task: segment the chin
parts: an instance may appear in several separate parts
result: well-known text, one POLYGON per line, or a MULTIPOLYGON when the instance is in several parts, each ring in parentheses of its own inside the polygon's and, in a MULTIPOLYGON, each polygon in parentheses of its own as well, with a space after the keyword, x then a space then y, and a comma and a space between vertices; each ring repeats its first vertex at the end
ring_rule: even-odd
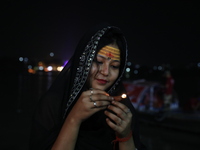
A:
POLYGON ((101 90, 105 91, 107 88, 102 86, 91 86, 95 89, 101 90))

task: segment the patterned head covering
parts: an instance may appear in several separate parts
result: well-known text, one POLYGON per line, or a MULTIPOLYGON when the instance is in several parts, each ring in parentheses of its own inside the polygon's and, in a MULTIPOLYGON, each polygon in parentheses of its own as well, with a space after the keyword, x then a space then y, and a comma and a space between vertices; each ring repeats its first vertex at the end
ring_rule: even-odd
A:
MULTIPOLYGON (((125 65, 127 60, 127 48, 126 41, 122 33, 119 28, 112 26, 108 25, 104 25, 94 33, 90 38, 87 44, 86 46, 85 44, 84 50, 80 54, 81 50, 80 47, 82 48, 84 44, 81 41, 82 46, 79 46, 78 46, 76 50, 78 53, 75 52, 75 56, 74 54, 76 66, 74 69, 76 68, 75 72, 75 77, 73 80, 72 88, 70 89, 71 93, 66 106, 64 117, 66 116, 66 112, 67 112, 69 108, 75 100, 80 92, 83 88, 87 80, 93 60, 94 60, 97 53, 100 49, 99 43, 101 43, 101 39, 109 33, 113 33, 117 34, 119 39, 122 44, 120 51, 121 55, 121 62, 120 73, 118 78, 113 85, 109 88, 107 92, 110 94, 112 94, 119 83, 123 75, 125 69, 125 65), (76 55, 80 55, 81 56, 76 56, 76 55), (78 60, 76 59, 79 58, 78 60)), ((85 41, 87 39, 86 37, 81 40, 85 41)), ((103 47, 106 45, 102 45, 103 47)))
MULTIPOLYGON (((35 112, 33 119, 32 129, 30 141, 30 149, 50 149, 57 137, 65 119, 83 91, 87 90, 86 83, 93 61, 100 49, 111 43, 108 39, 111 37, 115 36, 117 44, 120 50, 120 66, 119 75, 115 82, 105 91, 112 95, 120 95, 125 92, 124 88, 121 81, 125 69, 127 58, 127 46, 126 41, 122 33, 119 28, 112 26, 108 24, 101 24, 96 26, 87 32, 80 41, 77 46, 73 56, 72 57, 57 77, 49 89, 46 93, 40 100, 35 112)), ((79 135, 76 142, 76 150, 87 149, 101 149, 108 150, 112 149, 111 141, 115 139, 115 135, 114 131, 109 128, 105 120, 105 116, 103 110, 96 113, 82 123, 79 131, 79 135)), ((136 119, 136 113, 128 97, 121 102, 129 108, 133 114, 132 123, 133 136, 136 147, 140 150, 141 145, 140 141, 139 132, 136 119)))

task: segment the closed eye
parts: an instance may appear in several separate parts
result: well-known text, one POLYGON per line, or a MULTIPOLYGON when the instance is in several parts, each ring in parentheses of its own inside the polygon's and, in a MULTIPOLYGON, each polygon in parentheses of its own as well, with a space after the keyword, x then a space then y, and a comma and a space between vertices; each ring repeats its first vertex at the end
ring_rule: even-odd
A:
POLYGON ((103 64, 103 62, 101 61, 96 60, 95 62, 98 64, 103 64))
POLYGON ((115 69, 119 69, 120 66, 117 66, 113 65, 111 66, 115 69))

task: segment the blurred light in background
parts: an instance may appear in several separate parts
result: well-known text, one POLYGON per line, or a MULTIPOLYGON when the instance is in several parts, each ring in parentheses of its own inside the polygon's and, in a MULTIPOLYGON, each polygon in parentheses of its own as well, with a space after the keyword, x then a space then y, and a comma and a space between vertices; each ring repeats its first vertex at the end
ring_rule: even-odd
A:
POLYGON ((32 66, 30 65, 28 65, 28 69, 32 69, 32 66))
POLYGON ((153 70, 157 70, 157 66, 153 66, 153 70))
POLYGON ((21 61, 23 61, 23 57, 19 57, 19 61, 23 62, 21 61))
POLYGON ((134 74, 138 74, 138 70, 134 70, 134 74))
POLYGON ((40 71, 44 70, 44 67, 43 66, 39 66, 38 68, 40 71))
POLYGON ((65 61, 63 66, 65 66, 68 62, 68 60, 65 61))
POLYGON ((131 62, 127 62, 127 66, 131 66, 132 63, 131 62))
POLYGON ((54 53, 52 52, 49 54, 52 58, 54 55, 54 53))
POLYGON ((53 69, 53 67, 52 66, 48 66, 47 69, 47 71, 52 71, 53 69))
POLYGON ((28 58, 26 56, 24 59, 25 64, 26 63, 28 62, 28 58))
POLYGON ((59 72, 63 70, 61 69, 65 68, 63 66, 59 66, 58 68, 57 66, 57 71, 59 71, 59 72))
POLYGON ((200 69, 200 61, 197 65, 200 69))
POLYGON ((158 70, 162 70, 164 68, 162 66, 158 66, 158 70))
POLYGON ((126 68, 126 72, 130 72, 130 68, 126 68))

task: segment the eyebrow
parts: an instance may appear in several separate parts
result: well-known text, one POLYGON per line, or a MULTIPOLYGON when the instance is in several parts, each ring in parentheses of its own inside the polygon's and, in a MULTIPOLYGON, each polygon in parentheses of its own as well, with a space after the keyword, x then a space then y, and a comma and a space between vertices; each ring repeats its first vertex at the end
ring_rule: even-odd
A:
MULTIPOLYGON (((99 54, 97 54, 97 56, 103 58, 104 59, 108 59, 106 57, 99 54)), ((120 64, 120 61, 118 60, 116 60, 110 59, 115 62, 119 62, 120 64)))

